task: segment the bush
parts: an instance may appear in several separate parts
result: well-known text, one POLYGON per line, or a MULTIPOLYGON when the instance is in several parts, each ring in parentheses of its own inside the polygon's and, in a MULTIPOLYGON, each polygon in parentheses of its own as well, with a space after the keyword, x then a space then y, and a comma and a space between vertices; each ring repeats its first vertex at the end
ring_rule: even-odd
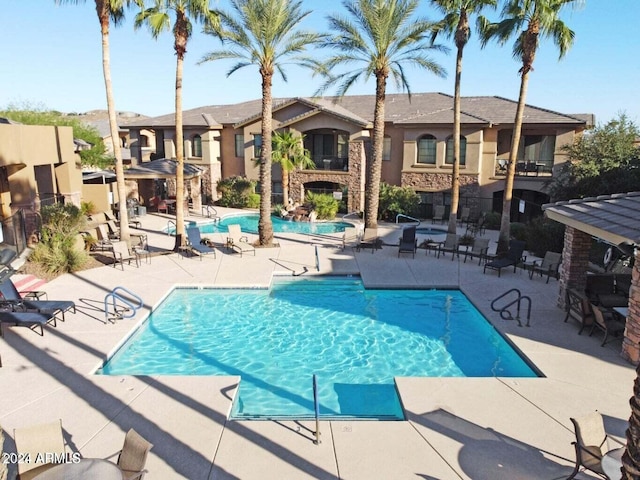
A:
POLYGON ((565 225, 541 216, 534 219, 525 226, 525 240, 527 243, 527 249, 536 256, 543 257, 547 251, 558 252, 562 252, 564 244, 564 235, 565 225))
POLYGON ((97 213, 97 209, 94 203, 90 201, 82 201, 80 209, 82 214, 86 216, 97 213))
POLYGON ((221 198, 217 202, 219 206, 237 208, 245 208, 249 207, 251 202, 255 202, 255 198, 251 198, 252 195, 256 195, 258 199, 257 205, 259 206, 259 195, 255 194, 255 182, 253 182, 243 177, 238 176, 234 176, 219 181, 216 187, 217 192, 221 194, 221 198))
POLYGON ((42 207, 41 212, 43 223, 40 234, 40 240, 31 255, 30 260, 40 265, 46 273, 55 275, 77 271, 87 262, 87 255, 85 251, 76 248, 76 239, 86 222, 86 218, 78 207, 71 205, 56 204, 42 207))
POLYGON ((419 202, 419 197, 414 190, 408 187, 401 187, 390 185, 382 182, 380 186, 378 213, 378 218, 384 220, 391 221, 395 221, 395 217, 399 214, 411 216, 416 216, 419 202))
POLYGON ((489 212, 485 214, 484 220, 484 224, 483 224, 486 229, 495 230, 499 230, 501 223, 501 214, 497 212, 489 212))
POLYGON ((256 209, 260 207, 260 195, 256 193, 252 193, 248 195, 247 200, 247 208, 256 208, 256 209))
POLYGON ((526 225, 518 222, 510 223, 510 236, 516 240, 523 241, 527 241, 526 225))
POLYGON ((334 219, 338 211, 339 203, 332 195, 326 194, 318 194, 311 192, 307 192, 306 197, 306 201, 317 214, 317 219, 329 220, 334 219))

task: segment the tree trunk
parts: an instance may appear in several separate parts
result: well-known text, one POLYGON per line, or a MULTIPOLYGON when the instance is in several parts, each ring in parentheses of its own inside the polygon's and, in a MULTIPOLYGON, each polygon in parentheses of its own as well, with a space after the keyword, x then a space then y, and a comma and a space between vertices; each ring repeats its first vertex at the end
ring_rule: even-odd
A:
POLYGON ((288 207, 289 203, 288 198, 289 200, 289 172, 282 165, 282 181, 283 199, 283 203, 286 209, 288 207))
POLYGON ((110 132, 113 146, 115 161, 115 168, 118 197, 120 232, 120 239, 131 245, 126 199, 126 192, 122 154, 120 145, 118 123, 117 123, 115 103, 113 98, 112 83, 110 69, 110 57, 109 34, 110 17, 109 12, 104 2, 96 1, 96 8, 101 27, 103 71, 105 85, 110 132))
POLYGON ((176 128, 176 158, 177 162, 176 169, 176 234, 175 250, 185 244, 184 207, 184 146, 183 129, 182 106, 182 87, 183 65, 183 57, 177 55, 175 93, 175 106, 176 128))
POLYGON ((622 460, 623 467, 622 472, 622 480, 638 480, 640 477, 640 388, 640 364, 636 369, 636 378, 634 382, 633 396, 630 400, 631 412, 628 428, 626 432, 626 450, 623 455, 622 460))
POLYGON ((522 128, 522 124, 528 84, 529 69, 523 69, 521 76, 521 83, 519 97, 515 119, 511 146, 507 168, 505 183, 500 232, 498 242, 497 253, 507 252, 510 236, 510 213, 512 198, 512 194, 520 139, 522 128))
POLYGON ((458 47, 457 52, 456 65, 454 101, 454 122, 453 141, 454 145, 451 190, 451 205, 448 228, 448 233, 456 234, 457 230, 457 213, 459 202, 459 181, 460 161, 461 111, 461 75, 462 69, 463 47, 458 47))
POLYGON ((381 176, 383 146, 384 140, 384 119, 386 88, 386 74, 377 71, 376 76, 376 97, 374 114, 372 156, 371 162, 368 165, 368 172, 365 193, 365 228, 376 228, 379 202, 379 196, 381 176))
POLYGON ((260 158, 260 170, 259 175, 261 187, 259 225, 258 223, 259 243, 263 246, 272 246, 273 242, 273 228, 271 218, 271 176, 272 161, 271 157, 272 149, 272 78, 273 72, 264 70, 261 71, 262 77, 262 146, 260 158))

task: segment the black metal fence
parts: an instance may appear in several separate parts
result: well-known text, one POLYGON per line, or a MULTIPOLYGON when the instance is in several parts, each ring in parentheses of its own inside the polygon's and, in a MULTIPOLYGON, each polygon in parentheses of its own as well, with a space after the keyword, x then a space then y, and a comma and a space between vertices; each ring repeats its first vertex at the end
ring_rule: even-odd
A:
POLYGON ((27 248, 27 240, 25 216, 23 210, 19 210, 18 212, 7 218, 0 220, 1 224, 0 241, 0 249, 10 248, 15 251, 18 256, 27 248))

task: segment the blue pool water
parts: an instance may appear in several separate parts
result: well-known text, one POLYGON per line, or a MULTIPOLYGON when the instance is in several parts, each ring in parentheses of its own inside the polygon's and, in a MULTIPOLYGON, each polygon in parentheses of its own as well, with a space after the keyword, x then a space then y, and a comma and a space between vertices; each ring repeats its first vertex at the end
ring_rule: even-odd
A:
POLYGON ((330 278, 278 281, 269 289, 175 289, 148 320, 105 365, 99 373, 113 375, 239 375, 242 381, 231 412, 234 418, 280 418, 313 416, 312 375, 317 375, 321 415, 325 417, 395 419, 404 418, 393 380, 395 376, 475 377, 536 377, 535 373, 459 290, 365 290, 359 278, 330 278))
MULTIPOLYGON (((276 216, 271 216, 274 232, 279 233, 327 234, 340 232, 344 232, 345 227, 353 227, 353 224, 342 222, 297 222, 284 220, 276 216)), ((219 223, 199 224, 199 228, 203 234, 209 233, 228 232, 227 226, 231 224, 240 224, 242 232, 257 234, 258 228, 259 214, 243 214, 223 217, 219 223)))
POLYGON ((447 230, 434 228, 430 227, 419 227, 416 229, 416 233, 430 236, 439 235, 445 235, 447 234, 447 230))

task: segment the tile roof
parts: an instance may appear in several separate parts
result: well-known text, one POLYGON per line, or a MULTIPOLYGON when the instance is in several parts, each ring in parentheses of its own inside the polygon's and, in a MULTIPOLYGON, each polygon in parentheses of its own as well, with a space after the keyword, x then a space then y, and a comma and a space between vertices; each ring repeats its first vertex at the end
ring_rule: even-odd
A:
MULTIPOLYGON (((413 93, 410 100, 407 94, 387 94, 385 105, 385 121, 401 124, 453 124, 453 97, 443 93, 413 93)), ((273 98, 274 110, 296 102, 302 102, 313 108, 365 125, 373 122, 375 95, 351 95, 353 96, 334 97, 273 98)), ((261 99, 228 105, 212 105, 183 111, 183 126, 207 127, 227 125, 242 125, 259 118, 261 114, 261 99)), ((466 124, 513 124, 517 102, 498 96, 462 97, 462 122, 466 124)), ((578 126, 585 124, 585 115, 569 115, 530 105, 526 105, 524 115, 524 124, 566 124, 578 126)), ((171 113, 166 115, 133 122, 127 125, 133 127, 171 127, 175 125, 175 114, 171 113)))
MULTIPOLYGON (((125 179, 146 178, 171 178, 175 177, 177 168, 177 161, 173 159, 163 159, 154 160, 149 162, 144 162, 134 167, 125 170, 124 175, 125 179)), ((202 174, 202 169, 195 165, 185 162, 184 165, 184 178, 190 178, 202 174)))
POLYGON ((559 222, 595 236, 615 245, 619 245, 624 242, 640 245, 640 192, 630 192, 552 203, 543 205, 542 209, 548 217, 559 222))

